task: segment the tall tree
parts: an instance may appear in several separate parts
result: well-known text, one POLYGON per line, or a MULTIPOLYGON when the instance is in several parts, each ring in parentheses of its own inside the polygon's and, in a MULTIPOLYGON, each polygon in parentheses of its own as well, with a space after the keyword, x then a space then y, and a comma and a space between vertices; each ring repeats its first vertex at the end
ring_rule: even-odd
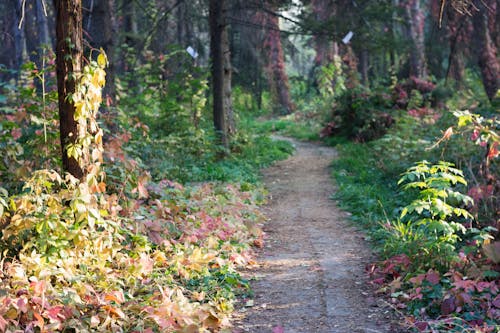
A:
POLYGON ((86 124, 79 124, 75 119, 75 114, 76 108, 70 97, 75 93, 76 83, 76 79, 82 71, 83 61, 83 40, 82 17, 82 0, 54 0, 54 5, 56 16, 56 64, 58 95, 60 130, 60 136, 62 151, 62 158, 63 170, 68 172, 77 178, 81 179, 85 174, 84 169, 77 159, 68 155, 68 145, 76 145, 81 134, 86 132, 86 128, 81 128, 86 124))
POLYGON ((476 46, 475 48, 479 67, 481 72, 483 84, 487 95, 490 100, 494 99, 500 87, 500 66, 498 58, 498 52, 494 34, 499 22, 496 22, 497 8, 497 0, 481 0, 476 5, 479 9, 478 13, 474 14, 473 22, 474 26, 476 46))
POLYGON ((42 45, 49 46, 51 45, 51 40, 49 30, 48 14, 49 14, 47 6, 48 5, 41 1, 36 1, 36 22, 38 29, 38 46, 42 45))
POLYGON ((313 37, 314 44, 314 48, 316 52, 315 61, 315 66, 319 67, 327 65, 334 61, 335 56, 338 56, 338 46, 336 42, 334 42, 332 36, 336 31, 331 31, 334 26, 333 22, 337 9, 335 2, 330 0, 311 0, 314 21, 330 28, 332 35, 325 34, 322 30, 313 37))
POLYGON ((272 99, 273 105, 273 110, 275 113, 290 114, 296 109, 290 98, 288 78, 285 66, 285 57, 281 37, 281 33, 279 23, 279 9, 280 1, 273 1, 269 0, 262 3, 261 6, 255 6, 253 14, 250 17, 250 23, 256 29, 255 34, 257 41, 255 44, 259 46, 260 56, 263 60, 263 65, 272 99))
POLYGON ((227 0, 209 0, 209 7, 210 48, 213 99, 213 110, 214 126, 222 145, 227 148, 229 147, 229 137, 234 131, 234 122, 231 95, 231 72, 229 42, 228 36, 226 15, 227 15, 227 0))

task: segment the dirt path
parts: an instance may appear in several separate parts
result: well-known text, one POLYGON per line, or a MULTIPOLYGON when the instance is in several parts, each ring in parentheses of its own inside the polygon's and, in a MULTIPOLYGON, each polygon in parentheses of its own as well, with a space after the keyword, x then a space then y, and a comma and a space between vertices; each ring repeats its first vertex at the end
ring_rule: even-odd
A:
POLYGON ((307 143, 294 142, 297 151, 294 156, 264 171, 265 181, 270 192, 270 202, 265 209, 270 221, 265 225, 266 244, 259 258, 259 268, 250 272, 255 296, 254 305, 242 309, 242 320, 235 325, 233 332, 270 333, 335 333, 372 332, 395 332, 390 322, 391 312, 382 302, 373 297, 373 290, 368 286, 364 268, 373 258, 371 252, 362 235, 346 222, 347 215, 338 209, 333 200, 329 199, 334 190, 331 179, 329 166, 336 153, 334 149, 307 143))

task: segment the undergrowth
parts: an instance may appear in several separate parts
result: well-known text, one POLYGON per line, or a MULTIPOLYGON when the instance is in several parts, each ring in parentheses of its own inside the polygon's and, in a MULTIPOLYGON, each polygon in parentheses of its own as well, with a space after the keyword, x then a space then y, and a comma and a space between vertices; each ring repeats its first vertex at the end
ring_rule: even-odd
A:
MULTIPOLYGON (((25 67, 20 85, 1 92, 0 124, 2 161, 0 169, 0 332, 198 332, 227 331, 237 296, 250 295, 249 283, 240 276, 239 269, 253 265, 253 248, 263 246, 261 226, 264 218, 257 207, 265 201, 265 192, 259 184, 258 169, 291 154, 291 144, 242 130, 232 141, 230 158, 219 159, 209 120, 201 120, 202 113, 208 113, 204 105, 206 82, 201 74, 193 69, 194 76, 177 73, 177 83, 163 80, 159 87, 157 74, 165 68, 168 59, 160 57, 137 70, 147 86, 130 88, 127 95, 122 91, 120 108, 107 110, 118 115, 111 127, 107 128, 104 140, 94 140, 100 146, 87 169, 88 173, 81 181, 55 171, 60 163, 57 135, 58 125, 55 112, 57 97, 52 65, 40 70, 33 63, 25 67), (39 84, 46 93, 40 96, 39 84), (134 95, 134 88, 143 91, 134 95), (183 89, 182 97, 175 93, 183 89)), ((99 74, 99 80, 86 80, 85 84, 100 83, 90 89, 98 102, 104 77, 102 67, 85 71, 99 74)), ((97 111, 98 103, 94 103, 90 111, 97 111)))
POLYGON ((341 206, 352 213, 353 221, 367 232, 384 261, 367 268, 379 292, 388 295, 394 307, 406 310, 406 325, 412 330, 430 332, 440 331, 461 332, 497 332, 500 310, 498 241, 493 240, 496 234, 495 210, 498 214, 498 194, 494 189, 497 179, 490 173, 498 171, 497 159, 498 131, 498 125, 486 107, 485 118, 466 112, 454 114, 443 110, 429 123, 427 114, 401 113, 396 117, 396 124, 380 139, 367 143, 345 143, 337 146, 340 157, 333 162, 333 173, 339 189, 335 197, 341 206), (433 161, 432 173, 423 172, 428 162, 414 166, 415 162, 424 160, 433 161), (443 160, 456 162, 457 169, 443 169, 443 160), (408 183, 404 189, 396 183, 401 178, 400 183, 408 183))

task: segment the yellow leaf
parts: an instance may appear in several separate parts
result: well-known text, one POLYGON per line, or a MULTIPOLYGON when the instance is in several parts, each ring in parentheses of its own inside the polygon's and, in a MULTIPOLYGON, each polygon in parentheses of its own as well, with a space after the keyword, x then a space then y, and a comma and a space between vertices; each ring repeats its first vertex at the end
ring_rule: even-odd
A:
POLYGON ((108 64, 108 60, 106 54, 105 54, 103 49, 101 47, 101 53, 98 55, 97 60, 98 65, 102 68, 105 68, 108 64))

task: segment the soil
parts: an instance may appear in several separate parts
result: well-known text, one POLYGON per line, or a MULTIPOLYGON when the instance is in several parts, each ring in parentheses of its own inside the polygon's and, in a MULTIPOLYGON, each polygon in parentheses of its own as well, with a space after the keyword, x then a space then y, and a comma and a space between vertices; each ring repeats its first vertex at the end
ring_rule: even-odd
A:
POLYGON ((258 267, 248 272, 246 277, 250 279, 255 298, 241 307, 238 320, 234 325, 233 333, 317 333, 400 332, 394 312, 386 302, 376 296, 365 272, 365 265, 376 260, 362 231, 358 230, 349 222, 348 213, 341 211, 331 197, 335 190, 331 177, 330 165, 336 154, 335 149, 314 144, 292 141, 296 148, 295 155, 264 170, 264 179, 270 194, 265 211, 269 219, 264 228, 266 236, 265 245, 258 257, 258 267))

